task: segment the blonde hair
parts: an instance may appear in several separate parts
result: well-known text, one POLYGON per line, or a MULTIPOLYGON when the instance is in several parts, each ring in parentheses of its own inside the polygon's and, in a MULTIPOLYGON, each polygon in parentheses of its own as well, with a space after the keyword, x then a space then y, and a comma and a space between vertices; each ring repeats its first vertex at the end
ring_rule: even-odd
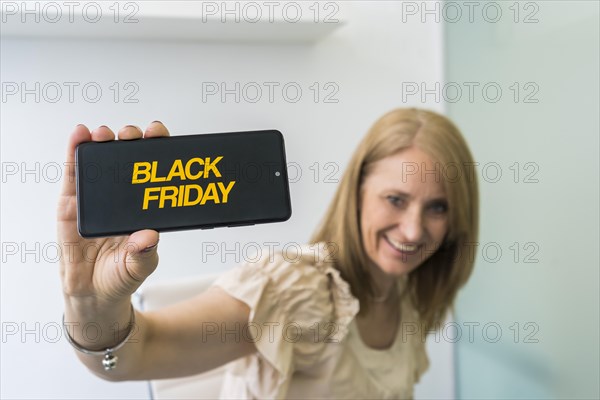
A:
POLYGON ((321 223, 310 239, 310 243, 332 242, 336 249, 332 261, 360 302, 360 313, 365 314, 368 309, 367 298, 375 295, 373 283, 366 267, 370 261, 361 241, 359 208, 359 192, 363 182, 370 172, 373 163, 415 145, 429 155, 445 171, 442 177, 448 201, 449 228, 446 236, 439 249, 408 275, 406 291, 420 316, 421 328, 426 332, 443 322, 448 311, 454 308, 454 301, 458 291, 467 281, 474 266, 473 251, 478 238, 479 200, 477 179, 472 155, 460 131, 448 118, 432 111, 413 108, 408 109, 400 108, 386 113, 374 123, 355 151, 337 189, 336 193, 321 223))

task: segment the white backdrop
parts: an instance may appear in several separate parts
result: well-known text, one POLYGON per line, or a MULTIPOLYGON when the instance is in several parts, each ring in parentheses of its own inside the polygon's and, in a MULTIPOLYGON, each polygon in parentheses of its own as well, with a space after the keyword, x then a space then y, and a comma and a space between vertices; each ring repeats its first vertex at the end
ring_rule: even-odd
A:
MULTIPOLYGON (((205 231, 193 231, 163 234, 159 246, 161 261, 152 281, 223 271, 235 265, 243 247, 249 243, 279 242, 278 249, 289 243, 306 241, 324 212, 354 148, 374 120, 390 109, 405 105, 418 105, 443 112, 441 103, 402 103, 402 82, 439 82, 443 80, 443 42, 441 24, 427 24, 415 19, 401 24, 401 7, 399 2, 354 2, 346 6, 347 23, 315 45, 236 44, 103 39, 2 37, 0 57, 3 92, 0 118, 2 174, 1 209, 1 231, 2 251, 1 282, 2 343, 0 388, 2 398, 148 398, 147 386, 143 382, 109 383, 96 378, 79 363, 58 329, 63 306, 59 281, 55 229, 55 210, 60 185, 56 180, 62 170, 67 136, 78 122, 93 128, 103 123, 116 131, 125 124, 144 126, 154 120, 162 120, 174 135, 273 128, 281 130, 285 137, 288 161, 296 166, 290 173, 293 216, 285 223, 205 231), (303 97, 295 104, 276 91, 273 103, 265 96, 254 104, 242 95, 239 103, 228 95, 223 103, 218 95, 203 99, 203 87, 214 83, 233 88, 236 84, 276 82, 281 86, 291 82, 302 87, 303 97), (103 90, 97 102, 92 102, 82 90, 86 84, 103 90), (216 243, 221 251, 217 255, 206 256, 203 251, 208 243, 216 243), (13 88, 34 90, 29 94, 8 95, 13 88), (56 85, 63 89, 63 96, 56 101, 56 85), (320 95, 318 102, 313 98, 315 81, 320 95), (330 94, 335 103, 324 103, 324 94, 330 94), (68 95, 68 87, 75 87, 72 102, 68 95)), ((422 398, 448 398, 453 396, 452 344, 428 342, 432 367, 415 393, 422 398)))

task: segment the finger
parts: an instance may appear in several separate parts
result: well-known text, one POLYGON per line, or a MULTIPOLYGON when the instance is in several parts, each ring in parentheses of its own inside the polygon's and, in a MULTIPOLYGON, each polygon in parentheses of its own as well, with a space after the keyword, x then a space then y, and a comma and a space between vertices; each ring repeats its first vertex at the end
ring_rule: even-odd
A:
POLYGON ((68 196, 75 195, 76 191, 76 183, 75 176, 76 178, 75 165, 75 148, 81 143, 92 141, 92 137, 88 128, 82 124, 78 124, 69 137, 67 148, 66 164, 66 171, 63 178, 62 193, 63 196, 68 196))
POLYGON ((111 129, 104 125, 102 125, 91 132, 92 140, 96 142, 101 142, 110 141, 115 139, 115 135, 113 131, 111 129))
POLYGON ((136 245, 134 250, 131 251, 131 253, 147 253, 146 249, 150 249, 155 248, 159 241, 159 234, 156 230, 146 229, 144 230, 136 231, 129 236, 128 241, 129 243, 133 243, 136 245))
POLYGON ((147 229, 135 232, 129 236, 128 241, 125 245, 125 267, 129 276, 141 284, 156 268, 158 264, 158 256, 157 247, 159 240, 159 235, 157 231, 147 229))
POLYGON ((69 139, 67 151, 66 171, 64 175, 62 187, 58 205, 58 213, 59 229, 63 231, 67 234, 76 231, 73 227, 77 220, 76 197, 76 174, 75 155, 77 146, 82 143, 92 141, 102 142, 114 139, 114 134, 107 126, 102 126, 90 132, 88 128, 81 124, 76 126, 69 139))
POLYGON ((119 130, 118 135, 119 140, 128 140, 139 139, 143 137, 143 133, 141 129, 139 127, 131 125, 127 125, 119 130))
POLYGON ((166 137, 170 136, 170 134, 167 128, 159 121, 154 121, 147 127, 145 132, 144 134, 144 138, 162 137, 166 137))

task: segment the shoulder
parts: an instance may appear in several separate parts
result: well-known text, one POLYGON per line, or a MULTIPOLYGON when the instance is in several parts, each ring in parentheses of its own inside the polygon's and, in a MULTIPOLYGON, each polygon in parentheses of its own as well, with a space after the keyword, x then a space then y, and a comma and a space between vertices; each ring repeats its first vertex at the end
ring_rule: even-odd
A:
POLYGON ((221 275, 213 284, 222 288, 231 296, 247 304, 250 308, 249 323, 257 333, 255 337, 255 344, 261 359, 267 360, 269 366, 259 363, 261 368, 274 369, 279 379, 287 379, 293 371, 309 368, 323 355, 327 344, 341 341, 349 330, 349 323, 358 311, 359 307, 358 300, 351 295, 349 286, 341 277, 330 261, 331 253, 326 244, 319 243, 292 246, 288 245, 281 251, 262 251, 253 259, 249 259, 221 275))
POLYGON ((319 244, 308 244, 288 243, 282 248, 276 248, 272 246, 264 246, 258 249, 254 254, 244 255, 244 261, 231 269, 221 274, 215 283, 221 285, 230 284, 247 285, 252 286, 270 284, 272 290, 281 289, 282 295, 285 289, 289 289, 294 285, 301 285, 309 282, 322 284, 326 279, 326 271, 323 263, 327 258, 319 244))
POLYGON ((303 325, 323 321, 333 322, 337 324, 337 335, 340 340, 347 332, 348 325, 359 309, 359 302, 351 293, 349 284, 342 278, 338 270, 334 267, 333 260, 336 249, 332 243, 319 242, 306 244, 289 243, 277 250, 267 247, 261 248, 253 257, 249 257, 242 263, 221 275, 214 284, 223 288, 231 295, 248 304, 251 309, 251 318, 267 318, 278 314, 286 317, 298 324, 303 325))
POLYGON ((326 243, 303 244, 293 243, 288 243, 283 247, 277 249, 273 246, 265 246, 259 249, 253 254, 245 256, 243 262, 220 276, 216 282, 226 281, 230 278, 243 278, 244 282, 251 281, 269 280, 273 283, 279 283, 283 285, 295 283, 302 283, 308 280, 317 281, 326 281, 328 275, 333 273, 332 268, 332 251, 326 243))

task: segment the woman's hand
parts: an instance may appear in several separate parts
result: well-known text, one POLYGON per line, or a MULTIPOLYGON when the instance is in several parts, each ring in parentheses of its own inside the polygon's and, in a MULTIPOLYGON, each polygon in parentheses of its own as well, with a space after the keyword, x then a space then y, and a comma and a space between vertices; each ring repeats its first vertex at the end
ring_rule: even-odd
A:
MULTIPOLYGON (((78 357, 95 374, 109 380, 152 379, 169 378, 200 373, 256 351, 254 341, 228 338, 222 341, 222 335, 212 335, 206 342, 198 340, 206 335, 205 323, 209 322, 218 326, 234 326, 247 330, 250 310, 246 304, 232 297, 218 287, 211 288, 185 301, 162 309, 144 313, 134 310, 136 323, 130 328, 131 314, 130 296, 156 268, 158 263, 157 244, 160 236, 154 230, 142 230, 127 236, 85 239, 79 235, 77 227, 77 206, 74 162, 76 145, 83 142, 115 140, 115 134, 107 127, 100 127, 91 132, 84 125, 78 125, 70 137, 67 154, 67 165, 71 167, 66 174, 58 207, 58 237, 63 253, 60 264, 61 276, 65 300, 65 324, 69 323, 68 333, 78 345, 89 350, 105 350, 121 343, 133 328, 132 337, 117 351, 118 367, 109 371, 104 370, 101 355, 93 355, 77 352, 78 357)), ((123 127, 118 133, 119 140, 169 136, 168 131, 161 122, 153 122, 142 135, 141 129, 131 126, 123 127)))
MULTIPOLYGON (((156 269, 158 262, 157 246, 159 239, 158 232, 151 230, 140 230, 128 236, 86 239, 79 235, 77 227, 77 208, 75 170, 75 148, 80 143, 91 141, 102 142, 116 139, 114 134, 107 126, 102 126, 90 132, 84 125, 78 125, 70 137, 67 152, 67 171, 64 176, 63 186, 58 205, 57 222, 58 240, 62 250, 60 270, 66 306, 66 320, 83 324, 91 322, 106 326, 116 323, 121 323, 125 326, 130 317, 130 297, 146 278, 156 269)), ((167 129, 161 122, 152 122, 143 134, 139 128, 127 125, 118 132, 119 140, 139 139, 152 140, 151 138, 170 135, 167 129)), ((114 341, 116 335, 106 335, 99 340, 95 340, 95 345, 100 346, 114 341)), ((90 342, 75 330, 73 337, 83 345, 90 342)))

